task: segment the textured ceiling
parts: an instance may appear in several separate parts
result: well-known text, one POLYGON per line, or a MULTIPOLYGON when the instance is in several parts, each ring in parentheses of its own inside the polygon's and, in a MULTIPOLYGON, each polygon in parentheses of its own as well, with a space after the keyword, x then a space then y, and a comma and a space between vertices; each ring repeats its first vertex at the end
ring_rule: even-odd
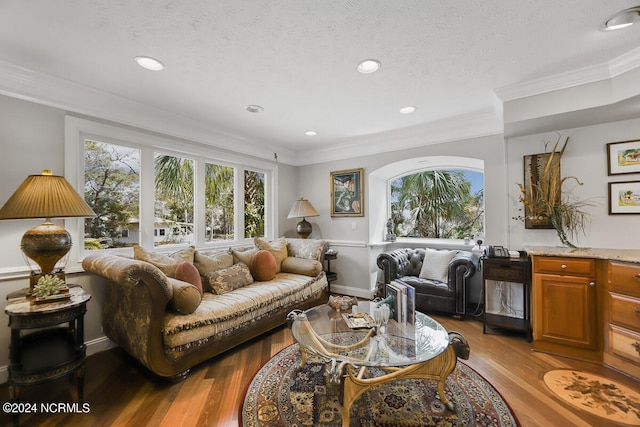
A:
POLYGON ((623 31, 605 33, 598 30, 603 20, 617 11, 637 5, 638 1, 604 0, 281 0, 277 1, 185 0, 0 0, 0 60, 197 120, 240 138, 301 151, 318 144, 328 145, 342 143, 356 137, 435 123, 441 120, 496 112, 496 89, 608 62, 640 46, 640 24, 623 31), (151 72, 138 67, 132 59, 139 54, 158 58, 167 66, 163 72, 151 72), (355 71, 359 60, 377 57, 382 63, 381 71, 363 76, 355 71), (254 115, 243 110, 248 103, 264 106, 264 113, 254 115), (408 104, 418 107, 414 114, 402 115, 397 111, 408 104), (316 137, 303 136, 310 129, 320 132, 316 137))

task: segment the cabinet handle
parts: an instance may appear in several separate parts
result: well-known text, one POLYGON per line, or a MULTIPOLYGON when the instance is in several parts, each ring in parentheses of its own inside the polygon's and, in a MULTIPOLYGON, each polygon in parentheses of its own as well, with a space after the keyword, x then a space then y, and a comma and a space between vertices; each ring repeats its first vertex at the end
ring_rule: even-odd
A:
POLYGON ((592 282, 589 283, 590 288, 591 287, 595 287, 596 283, 592 281, 592 282))
POLYGON ((635 274, 637 275, 632 276, 633 279, 640 280, 640 274, 635 274))
POLYGON ((561 266, 562 269, 566 269, 567 267, 567 265, 563 264, 561 266))

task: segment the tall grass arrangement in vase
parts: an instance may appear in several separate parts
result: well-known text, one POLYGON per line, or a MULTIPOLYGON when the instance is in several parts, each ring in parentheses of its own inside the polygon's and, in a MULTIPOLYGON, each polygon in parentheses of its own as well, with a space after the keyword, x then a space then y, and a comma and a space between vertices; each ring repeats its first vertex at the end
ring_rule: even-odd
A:
MULTIPOLYGON (((570 241, 577 239, 579 234, 583 234, 590 220, 589 214, 585 208, 593 205, 591 201, 578 200, 568 193, 562 191, 563 186, 569 181, 573 181, 578 185, 584 185, 576 176, 561 177, 559 167, 553 167, 554 163, 559 165, 569 141, 568 135, 558 152, 558 148, 561 142, 561 136, 559 135, 548 157, 538 181, 528 183, 527 187, 521 183, 517 183, 521 193, 518 201, 523 202, 525 215, 538 220, 548 220, 556 231, 561 243, 569 248, 578 248, 570 241)), ((520 216, 515 219, 525 220, 520 216)))

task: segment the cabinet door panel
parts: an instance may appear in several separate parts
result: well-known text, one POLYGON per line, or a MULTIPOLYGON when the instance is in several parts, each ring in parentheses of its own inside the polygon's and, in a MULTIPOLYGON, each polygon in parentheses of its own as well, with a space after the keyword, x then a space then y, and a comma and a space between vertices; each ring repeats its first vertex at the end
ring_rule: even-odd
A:
POLYGON ((595 349, 597 344, 597 333, 596 329, 597 319, 595 286, 591 286, 592 279, 584 277, 560 276, 553 275, 537 274, 535 278, 534 292, 536 304, 534 318, 534 339, 589 349, 595 349))

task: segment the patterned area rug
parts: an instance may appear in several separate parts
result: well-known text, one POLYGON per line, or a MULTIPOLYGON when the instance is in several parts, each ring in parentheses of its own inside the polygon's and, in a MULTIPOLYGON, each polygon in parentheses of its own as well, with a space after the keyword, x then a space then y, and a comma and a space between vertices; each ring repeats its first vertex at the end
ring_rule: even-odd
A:
POLYGON ((544 381, 547 386, 556 396, 576 408, 617 423, 636 426, 640 425, 640 393, 608 379, 592 374, 579 371, 559 369, 547 372, 544 376, 544 381))
MULTIPOLYGON (((447 398, 456 403, 456 412, 449 411, 437 397, 436 381, 411 379, 390 382, 374 387, 363 394, 353 405, 350 413, 352 426, 515 426, 519 425, 507 404, 493 387, 471 368, 459 361, 455 370, 448 378, 445 387, 447 398)), ((308 364, 303 368, 299 368, 301 357, 298 345, 294 344, 283 350, 266 363, 256 375, 249 386, 242 409, 242 427, 341 426, 341 419, 339 401, 340 386, 333 385, 328 382, 324 363, 319 359, 308 357, 308 364)))

